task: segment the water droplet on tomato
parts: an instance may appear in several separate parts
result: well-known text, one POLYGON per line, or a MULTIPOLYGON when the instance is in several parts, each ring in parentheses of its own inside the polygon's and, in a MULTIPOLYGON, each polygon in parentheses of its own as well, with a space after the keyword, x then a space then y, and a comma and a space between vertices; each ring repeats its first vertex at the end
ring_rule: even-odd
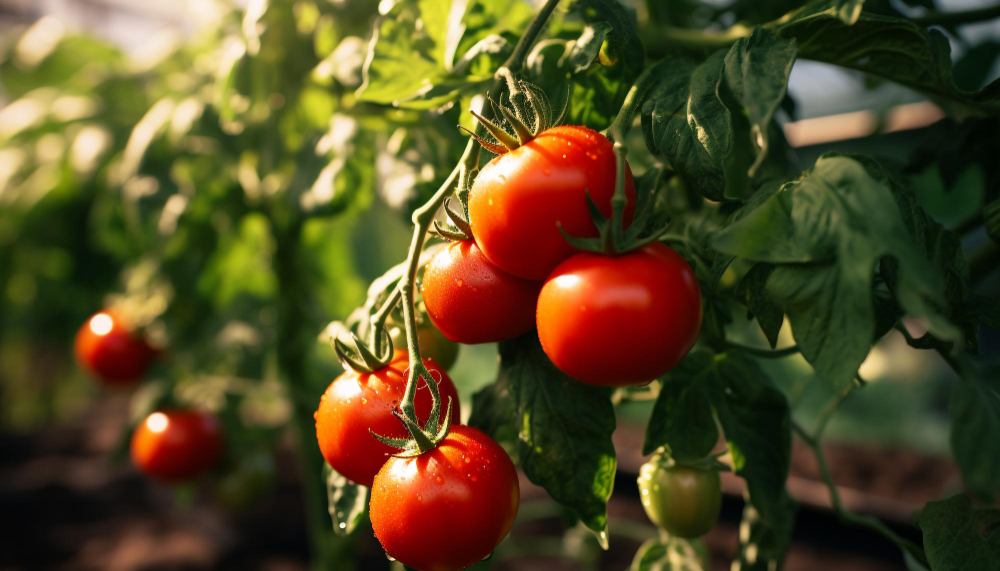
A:
POLYGON ((436 475, 435 478, 435 480, 439 485, 444 483, 444 480, 442 476, 440 475, 436 475))
POLYGON ((472 463, 471 462, 471 458, 467 457, 464 455, 463 454, 463 458, 466 464, 472 463))
POLYGON ((363 397, 362 398, 362 403, 363 405, 367 404, 367 398, 363 397))

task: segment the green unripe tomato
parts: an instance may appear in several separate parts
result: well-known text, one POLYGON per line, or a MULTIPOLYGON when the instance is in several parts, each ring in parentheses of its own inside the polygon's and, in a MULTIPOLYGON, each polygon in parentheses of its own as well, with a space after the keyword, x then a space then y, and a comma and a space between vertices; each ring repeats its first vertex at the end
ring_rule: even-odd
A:
MULTIPOLYGON (((459 350, 459 344, 448 339, 439 330, 429 323, 420 323, 417 327, 421 356, 425 358, 429 358, 436 362, 442 369, 450 369, 457 359, 459 350)), ((390 335, 395 349, 407 350, 405 327, 393 325, 390 329, 390 335)))
POLYGON ((721 506, 721 481, 718 472, 712 469, 702 469, 685 466, 668 466, 654 459, 641 467, 638 482, 642 504, 650 520, 673 536, 690 539, 702 536, 712 528, 717 520, 721 506))

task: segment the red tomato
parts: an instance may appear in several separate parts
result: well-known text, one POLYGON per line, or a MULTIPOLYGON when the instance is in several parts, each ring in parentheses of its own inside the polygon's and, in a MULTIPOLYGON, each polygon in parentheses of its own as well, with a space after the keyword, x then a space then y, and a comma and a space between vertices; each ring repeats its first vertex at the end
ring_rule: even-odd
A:
POLYGON ((453 243, 433 257, 426 267, 422 283, 422 294, 431 322, 450 340, 467 344, 502 341, 534 329, 536 300, 543 282, 518 278, 499 269, 484 256, 473 240, 453 243))
MULTIPOLYGON (((348 369, 332 382, 322 397, 315 415, 317 438, 321 452, 333 469, 357 483, 370 487, 375 475, 391 455, 399 451, 373 438, 370 430, 387 437, 409 437, 408 431, 392 412, 404 395, 409 365, 407 351, 397 350, 388 366, 371 373, 359 372, 348 369)), ((424 359, 424 364, 438 383, 442 401, 442 422, 450 396, 452 404, 452 417, 454 422, 461 417, 457 391, 445 371, 432 360, 424 359)), ((432 401, 427 385, 419 384, 415 399, 417 417, 422 422, 426 421, 430 413, 432 401)))
MULTIPOLYGON (((602 135, 586 127, 560 126, 545 131, 526 144, 492 160, 475 179, 468 201, 469 214, 474 237, 487 258, 506 272, 528 279, 542 280, 562 261, 575 252, 557 228, 557 221, 571 235, 579 237, 596 237, 598 233, 591 217, 585 194, 586 190, 605 216, 610 216, 615 183, 615 162, 612 143, 602 135)), ((632 175, 626 164, 626 194, 625 223, 631 223, 635 208, 635 189, 632 175)))
POLYGON ((75 341, 75 353, 78 364, 106 385, 130 385, 141 379, 156 353, 142 338, 134 334, 124 318, 112 310, 106 310, 92 316, 78 331, 75 341))
POLYGON ((570 376, 585 383, 600 386, 625 386, 646 384, 674 367, 687 353, 696 341, 701 323, 700 293, 694 273, 686 262, 672 249, 661 243, 652 243, 634 251, 614 257, 588 253, 577 254, 558 266, 545 283, 539 297, 537 312, 538 335, 544 351, 557 367, 570 376))
POLYGON ((518 510, 519 487, 515 468, 503 448, 482 431, 466 426, 454 426, 444 440, 433 450, 412 458, 390 458, 376 476, 370 498, 370 514, 373 530, 387 554, 404 564, 422 571, 441 571, 462 569, 478 562, 490 554, 510 530, 518 510))
POLYGON ((134 431, 131 440, 131 454, 133 461, 143 473, 169 483, 189 480, 208 470, 219 456, 222 445, 222 437, 219 423, 213 415, 193 410, 165 410, 150 414, 134 431))

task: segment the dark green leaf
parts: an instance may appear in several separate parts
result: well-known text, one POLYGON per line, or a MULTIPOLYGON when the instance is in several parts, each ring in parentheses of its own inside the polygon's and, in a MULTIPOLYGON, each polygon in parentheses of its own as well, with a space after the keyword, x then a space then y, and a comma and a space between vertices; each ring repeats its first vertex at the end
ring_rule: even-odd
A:
POLYGON ((589 528, 597 533, 605 533, 607 525, 606 503, 612 491, 617 463, 611 437, 615 427, 615 415, 607 391, 575 381, 556 369, 543 352, 536 335, 532 333, 500 344, 500 377, 496 383, 505 385, 513 399, 517 425, 520 429, 519 446, 520 464, 529 480, 546 489, 551 497, 568 508, 589 528))
POLYGON ((797 503, 785 492, 771 515, 771 519, 763 519, 753 504, 753 498, 745 505, 740 528, 740 549, 739 554, 732 568, 733 571, 770 571, 781 568, 790 544, 798 507, 797 503))
POLYGON ((784 313, 771 298, 766 289, 767 280, 774 268, 772 264, 762 263, 756 263, 736 286, 735 295, 739 298, 744 299, 751 313, 755 316, 762 331, 769 342, 772 348, 776 347, 778 336, 784 317, 784 313))
POLYGON ((863 72, 904 85, 927 94, 960 115, 972 114, 995 114, 1000 111, 1000 82, 995 81, 979 91, 967 92, 958 88, 953 81, 949 41, 939 30, 928 30, 907 19, 862 12, 856 22, 848 25, 842 17, 845 0, 825 0, 810 4, 774 26, 781 37, 797 40, 800 57, 833 64, 863 72))
POLYGON ((722 252, 776 265, 767 282, 767 290, 774 302, 788 315, 796 341, 819 375, 839 390, 849 385, 870 349, 876 329, 872 284, 875 265, 885 255, 898 261, 900 272, 895 294, 900 305, 909 314, 927 318, 933 333, 944 340, 959 340, 962 333, 937 310, 943 303, 943 282, 923 253, 910 239, 892 191, 889 176, 878 170, 873 161, 829 154, 818 159, 813 169, 791 182, 715 237, 712 244, 722 252))
POLYGON ((661 446, 669 446, 671 457, 680 462, 700 460, 710 453, 718 440, 718 431, 708 395, 705 391, 710 388, 703 375, 715 371, 710 366, 711 355, 699 353, 686 359, 665 376, 646 430, 643 454, 648 455, 661 446))
POLYGON ((974 509, 968 497, 959 495, 946 500, 927 503, 917 518, 924 537, 924 549, 931 567, 935 571, 958 571, 996 569, 1000 568, 1000 509, 974 509))
POLYGON ((1000 367, 975 368, 953 388, 949 408, 952 423, 951 444, 956 462, 961 470, 964 481, 969 490, 985 497, 993 497, 1000 488, 1000 456, 996 443, 1000 442, 1000 367))
POLYGON ((333 525, 334 532, 338 535, 345 536, 351 534, 363 519, 368 502, 368 488, 352 482, 331 468, 328 463, 324 463, 323 470, 323 475, 326 485, 329 510, 333 525))

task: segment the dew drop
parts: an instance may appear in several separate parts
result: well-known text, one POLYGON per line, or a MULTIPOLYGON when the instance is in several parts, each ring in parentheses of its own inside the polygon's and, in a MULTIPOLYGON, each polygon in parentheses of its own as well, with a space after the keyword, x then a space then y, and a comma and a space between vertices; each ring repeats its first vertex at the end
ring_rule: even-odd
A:
POLYGON ((463 285, 463 281, 459 279, 460 280, 456 280, 456 284, 459 288, 460 287, 463 285))
POLYGON ((501 182, 506 182, 507 178, 505 175, 502 174, 498 177, 501 182))
POLYGON ((422 501, 422 495, 417 493, 416 498, 418 501, 422 501))
POLYGON ((565 159, 567 158, 567 155, 566 154, 562 154, 562 158, 565 159))
POLYGON ((440 475, 436 475, 435 478, 436 483, 439 484, 439 485, 444 483, 444 480, 442 476, 440 475))
POLYGON ((493 201, 494 200, 490 199, 488 201, 489 206, 492 206, 493 205, 493 201))
POLYGON ((385 555, 388 561, 393 562, 394 562, 397 560, 387 553, 385 555))
POLYGON ((477 476, 471 475, 469 475, 470 478, 472 482, 477 482, 478 480, 477 476))
POLYGON ((339 524, 339 528, 342 529, 346 529, 347 525, 346 522, 340 522, 339 524))

